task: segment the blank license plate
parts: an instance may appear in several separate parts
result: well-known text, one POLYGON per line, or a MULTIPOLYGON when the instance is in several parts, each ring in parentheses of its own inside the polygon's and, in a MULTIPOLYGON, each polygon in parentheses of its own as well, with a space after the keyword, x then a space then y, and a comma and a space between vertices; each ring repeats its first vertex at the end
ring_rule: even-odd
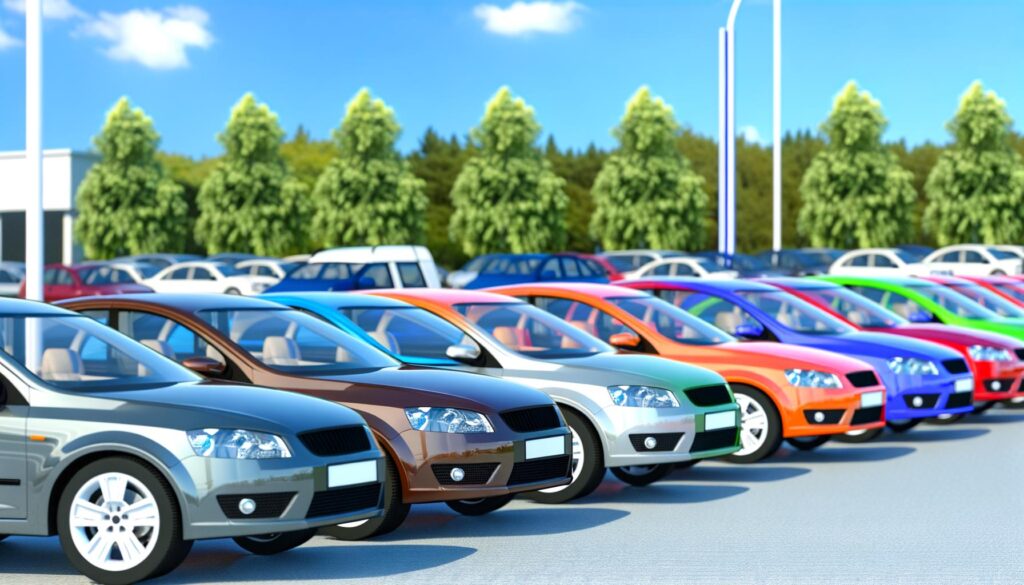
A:
POLYGON ((526 459, 534 459, 548 457, 565 454, 565 438, 561 436, 553 437, 529 440, 526 441, 526 459))
POLYGON ((377 461, 373 460, 368 460, 344 464, 332 465, 328 467, 328 487, 331 488, 368 483, 378 481, 377 469, 378 469, 377 461))
POLYGON ((959 393, 964 392, 969 392, 973 390, 974 385, 973 378, 963 378, 955 381, 955 392, 959 393))
POLYGON ((867 392, 860 395, 860 406, 864 408, 878 407, 883 405, 883 392, 867 392))
POLYGON ((715 430, 719 429, 735 427, 736 425, 736 415, 735 411, 724 411, 705 415, 705 431, 715 430))

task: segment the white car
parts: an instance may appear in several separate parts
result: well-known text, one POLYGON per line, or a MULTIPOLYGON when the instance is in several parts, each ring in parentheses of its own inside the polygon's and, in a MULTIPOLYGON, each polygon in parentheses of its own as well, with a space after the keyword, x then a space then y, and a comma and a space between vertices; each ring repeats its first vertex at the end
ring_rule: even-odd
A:
POLYGON ((652 261, 625 276, 629 278, 640 278, 656 276, 686 276, 713 279, 733 279, 739 276, 739 271, 723 269, 710 259, 695 257, 673 257, 665 259, 652 261))
POLYGON ((930 273, 941 273, 961 276, 1017 275, 1022 273, 1024 262, 1020 257, 1013 253, 990 246, 975 244, 962 244, 943 247, 936 250, 927 256, 922 261, 930 273))
POLYGON ((1010 253, 1019 258, 1024 259, 1024 246, 1018 245, 996 245, 994 246, 990 246, 990 248, 1000 251, 1010 253))
POLYGON ((274 258, 254 258, 240 261, 235 264, 235 268, 243 272, 252 276, 263 276, 275 279, 276 282, 285 277, 286 274, 301 264, 297 262, 289 262, 274 258))
POLYGON ((626 279, 636 277, 640 268, 654 261, 685 256, 683 252, 668 250, 657 250, 636 249, 632 250, 622 250, 605 252, 599 255, 608 260, 619 273, 626 279))
POLYGON ((0 262, 0 297, 15 297, 19 295, 20 284, 24 277, 24 265, 20 263, 10 262, 0 262))
POLYGON ((220 293, 250 295, 257 295, 277 282, 275 278, 256 276, 243 273, 230 264, 208 261, 192 261, 172 265, 163 269, 151 278, 146 279, 143 283, 152 288, 157 292, 180 293, 220 293))
POLYGON ((403 245, 381 245, 337 248, 320 251, 309 258, 307 265, 313 272, 318 265, 334 265, 335 271, 342 277, 354 276, 367 283, 357 288, 413 288, 417 287, 440 288, 441 283, 437 267, 429 250, 425 246, 403 245))
POLYGON ((848 251, 842 255, 830 266, 828 273, 833 275, 850 276, 913 276, 926 275, 930 273, 930 268, 920 262, 920 258, 912 253, 896 248, 866 248, 848 251))

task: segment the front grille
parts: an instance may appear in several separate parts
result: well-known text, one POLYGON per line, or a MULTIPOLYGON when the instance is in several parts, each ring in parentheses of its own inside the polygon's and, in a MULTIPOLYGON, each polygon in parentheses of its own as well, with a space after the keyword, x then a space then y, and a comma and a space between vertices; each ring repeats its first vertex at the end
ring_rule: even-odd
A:
POLYGON ((295 496, 297 492, 275 492, 273 493, 247 494, 217 495, 217 501, 226 517, 230 519, 256 519, 279 518, 284 512, 295 496), (256 504, 255 511, 251 514, 243 514, 239 509, 239 502, 245 498, 253 500, 256 504))
POLYGON ((725 404, 732 402, 727 385, 713 385, 685 390, 686 397, 695 405, 701 407, 706 407, 725 404))
POLYGON ((915 394, 913 395, 905 395, 904 400, 907 407, 918 409, 933 408, 937 404, 939 396, 938 394, 915 394))
POLYGON ((348 426, 300 433, 298 437, 308 450, 316 456, 335 456, 361 452, 371 448, 368 432, 363 426, 348 426))
POLYGON ((729 428, 712 431, 696 433, 690 449, 691 453, 696 452, 720 449, 730 447, 736 445, 737 433, 737 428, 729 428))
POLYGON ((671 451, 675 449, 684 433, 649 433, 647 434, 633 434, 629 435, 630 442, 636 451, 641 452, 648 452, 671 451), (648 449, 644 443, 648 437, 653 437, 656 441, 656 446, 648 449))
POLYGON ((532 483, 566 477, 570 475, 571 456, 566 456, 553 457, 515 463, 508 481, 508 485, 514 485, 532 483))
POLYGON ((950 395, 946 402, 946 408, 959 408, 971 405, 973 402, 973 396, 971 392, 963 392, 961 393, 957 393, 950 395))
POLYGON ((853 386, 858 388, 878 385, 878 380, 875 371, 867 370, 865 371, 854 372, 847 375, 848 379, 853 386))
POLYGON ((1019 360, 1024 361, 1024 348, 1019 348, 1021 349, 1016 349, 1014 350, 1016 355, 1019 360))
POLYGON ((950 374, 960 374, 967 373, 969 370, 968 366, 965 360, 958 358, 955 359, 945 360, 942 363, 950 374))
POLYGON ((851 425, 856 425, 865 424, 882 420, 883 411, 882 407, 872 407, 868 408, 862 408, 854 411, 851 421, 851 425))
POLYGON ((525 408, 507 411, 500 413, 502 419, 510 429, 516 432, 523 433, 547 430, 560 427, 561 423, 555 406, 542 406, 525 408))
POLYGON ((808 410, 804 412, 807 422, 813 424, 838 424, 840 421, 845 411, 844 409, 830 409, 828 410, 808 410), (822 415, 821 420, 817 420, 816 416, 819 412, 822 415))
POLYGON ((478 485, 485 484, 490 480, 499 464, 497 463, 478 463, 474 464, 435 464, 431 466, 432 471, 439 484, 444 486, 453 485, 478 485), (451 478, 451 470, 457 467, 461 468, 465 475, 461 481, 456 481, 451 478))
POLYGON ((305 518, 335 515, 379 506, 382 485, 377 482, 364 485, 318 492, 315 493, 305 518))

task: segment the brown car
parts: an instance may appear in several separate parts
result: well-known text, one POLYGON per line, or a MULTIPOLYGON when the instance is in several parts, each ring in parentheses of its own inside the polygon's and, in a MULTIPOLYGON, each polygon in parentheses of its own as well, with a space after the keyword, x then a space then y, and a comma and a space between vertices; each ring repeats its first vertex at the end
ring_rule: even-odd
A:
POLYGON ((569 484, 570 432, 550 397, 531 388, 477 374, 404 366, 380 351, 303 312, 265 300, 227 295, 195 294, 142 294, 77 299, 60 303, 100 321, 208 377, 286 389, 339 402, 362 414, 387 457, 383 517, 332 527, 328 534, 353 541, 397 529, 408 513, 409 504, 442 501, 461 514, 480 515, 500 508, 517 493, 569 484))

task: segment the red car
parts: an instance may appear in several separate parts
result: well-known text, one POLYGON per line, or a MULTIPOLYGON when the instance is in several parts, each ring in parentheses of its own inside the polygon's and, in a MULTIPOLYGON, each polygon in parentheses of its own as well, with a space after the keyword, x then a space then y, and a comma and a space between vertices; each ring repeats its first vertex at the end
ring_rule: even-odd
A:
MULTIPOLYGON (((1018 277, 1000 276, 960 276, 954 279, 946 279, 926 278, 929 280, 950 286, 965 295, 963 288, 969 284, 989 292, 981 294, 988 297, 990 292, 997 295, 1017 306, 1024 307, 1024 280, 1018 277), (951 280, 960 282, 949 283, 951 280)), ((980 296, 975 290, 971 290, 972 294, 967 294, 970 298, 975 299, 980 296)), ((998 313, 998 309, 988 307, 998 313)), ((983 301, 976 301, 983 305, 983 301)))
POLYGON ((607 275, 609 281, 614 282, 624 279, 623 274, 606 258, 601 255, 577 253, 576 256, 582 258, 595 262, 603 268, 607 275))
MULTIPOLYGON (((88 296, 154 292, 150 287, 136 283, 123 271, 113 269, 106 265, 97 263, 71 266, 60 264, 49 264, 44 267, 44 301, 51 302, 75 297, 88 296)), ((25 298, 25 284, 23 281, 19 290, 19 297, 25 298)))
POLYGON ((876 331, 920 339, 944 345, 961 353, 969 365, 975 381, 974 398, 977 408, 982 411, 997 402, 1024 398, 1024 343, 1012 337, 984 331, 932 323, 912 323, 870 300, 840 285, 815 279, 787 278, 768 278, 759 280, 783 289, 817 306, 861 330, 876 331))

